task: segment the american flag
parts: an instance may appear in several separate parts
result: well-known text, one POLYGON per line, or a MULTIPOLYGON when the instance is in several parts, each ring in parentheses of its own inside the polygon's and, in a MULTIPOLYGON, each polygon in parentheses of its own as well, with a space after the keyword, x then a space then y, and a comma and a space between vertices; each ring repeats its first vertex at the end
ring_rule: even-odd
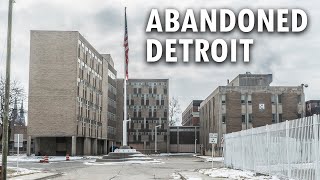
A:
POLYGON ((125 10, 125 29, 124 40, 125 56, 125 74, 126 72, 125 77, 127 81, 128 79, 128 67, 129 59, 128 54, 129 50, 128 37, 127 21, 126 12, 126 7, 125 10))

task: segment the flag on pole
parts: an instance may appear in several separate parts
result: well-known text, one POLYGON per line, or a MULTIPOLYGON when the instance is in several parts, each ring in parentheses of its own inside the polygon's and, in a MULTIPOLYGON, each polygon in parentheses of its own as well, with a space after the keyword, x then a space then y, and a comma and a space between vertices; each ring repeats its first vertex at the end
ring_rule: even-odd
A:
POLYGON ((126 7, 125 9, 125 29, 124 40, 125 56, 125 79, 128 80, 128 67, 129 59, 128 54, 129 50, 128 37, 127 22, 126 11, 126 7))

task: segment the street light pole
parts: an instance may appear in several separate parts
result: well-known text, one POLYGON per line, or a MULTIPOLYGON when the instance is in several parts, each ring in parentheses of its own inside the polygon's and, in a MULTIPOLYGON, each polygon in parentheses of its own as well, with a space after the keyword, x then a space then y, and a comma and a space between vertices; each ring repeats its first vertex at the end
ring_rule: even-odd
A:
POLYGON ((8 145, 8 127, 9 105, 10 83, 10 79, 11 59, 11 44, 12 24, 12 17, 13 1, 15 0, 9 0, 8 19, 7 43, 7 51, 6 68, 6 72, 5 93, 5 102, 3 124, 2 145, 2 180, 6 180, 7 178, 7 165, 8 145))
POLYGON ((157 153, 157 128, 162 126, 160 125, 156 126, 155 127, 155 153, 157 153))
POLYGON ((197 139, 195 139, 195 155, 197 152, 197 139))

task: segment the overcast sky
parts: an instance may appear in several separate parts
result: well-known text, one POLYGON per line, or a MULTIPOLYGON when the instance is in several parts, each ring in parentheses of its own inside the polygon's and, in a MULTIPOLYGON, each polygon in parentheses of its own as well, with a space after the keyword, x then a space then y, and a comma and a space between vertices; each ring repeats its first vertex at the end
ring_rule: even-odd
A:
MULTIPOLYGON (((260 0, 184 0, 178 1, 166 0, 162 1, 154 0, 133 1, 103 0, 15 0, 13 21, 12 78, 18 80, 28 89, 28 75, 30 43, 30 30, 68 30, 79 31, 99 52, 112 54, 119 77, 123 77, 123 61, 124 57, 123 50, 124 6, 127 6, 130 55, 129 78, 170 78, 170 95, 179 97, 182 111, 194 99, 205 99, 218 85, 226 85, 227 79, 232 79, 240 73, 244 73, 248 71, 252 73, 273 73, 274 80, 272 85, 290 85, 294 86, 304 83, 310 84, 306 91, 306 99, 320 99, 320 75, 319 71, 320 63, 320 38, 318 34, 320 30, 320 10, 320 2, 315 0, 268 0, 264 1, 260 0), (308 28, 305 32, 298 34, 265 33, 261 34, 254 33, 246 34, 237 32, 225 34, 218 33, 192 34, 160 34, 156 35, 144 33, 151 8, 174 8, 179 9, 182 13, 188 8, 198 9, 227 8, 237 10, 244 8, 300 8, 305 10, 309 17, 308 28), (240 62, 236 64, 225 63, 219 66, 215 63, 203 64, 186 63, 168 64, 163 63, 151 64, 146 63, 146 40, 151 37, 166 38, 201 38, 212 40, 219 38, 227 39, 236 38, 252 38, 256 41, 254 46, 251 50, 251 61, 248 65, 240 62)), ((0 72, 4 75, 5 65, 5 56, 8 0, 1 0, 0 5, 0 72)))

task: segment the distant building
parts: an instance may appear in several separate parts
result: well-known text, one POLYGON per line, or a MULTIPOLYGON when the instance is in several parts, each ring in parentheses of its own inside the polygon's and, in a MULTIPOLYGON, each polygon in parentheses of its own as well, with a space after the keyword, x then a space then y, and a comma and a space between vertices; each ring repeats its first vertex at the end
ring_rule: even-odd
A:
MULTIPOLYGON (((110 55, 101 55, 78 31, 31 31, 30 58, 30 67, 28 128, 28 146, 31 147, 31 139, 33 139, 35 149, 33 153, 38 154, 57 155, 90 155, 103 154, 107 153, 110 144, 114 141, 115 128, 114 118, 116 113, 115 109, 116 89, 115 84, 116 72, 113 67, 113 62, 110 55)), ((32 153, 28 149, 28 154, 32 153)))
MULTIPOLYGON (((127 85, 127 96, 128 118, 132 119, 128 124, 128 145, 138 150, 139 151, 147 153, 154 152, 155 148, 155 127, 160 125, 162 126, 157 128, 157 146, 158 152, 169 152, 169 143, 168 138, 169 133, 168 122, 169 80, 167 79, 129 79, 127 85)), ((118 93, 117 109, 118 127, 122 129, 123 111, 123 79, 119 79, 117 83, 118 93), (121 93, 122 98, 119 97, 121 93)), ((118 138, 122 138, 122 135, 119 131, 118 138)))
POLYGON ((320 113, 320 100, 309 100, 311 101, 307 101, 306 104, 306 116, 311 116, 315 114, 319 115, 320 113))
POLYGON ((192 153, 196 152, 199 153, 200 151, 200 142, 199 137, 200 133, 199 130, 200 130, 199 126, 170 126, 170 153, 192 153))
POLYGON ((200 105, 203 100, 193 100, 185 110, 183 111, 182 116, 182 126, 199 126, 200 124, 199 111, 200 105))
POLYGON ((261 126, 268 124, 276 123, 299 118, 304 114, 304 96, 303 87, 299 86, 270 86, 272 79, 272 74, 256 74, 246 73, 238 76, 226 86, 220 86, 211 93, 200 105, 200 123, 201 131, 200 139, 206 153, 211 150, 211 146, 209 143, 209 133, 218 133, 218 148, 222 146, 222 140, 223 134, 261 126))

